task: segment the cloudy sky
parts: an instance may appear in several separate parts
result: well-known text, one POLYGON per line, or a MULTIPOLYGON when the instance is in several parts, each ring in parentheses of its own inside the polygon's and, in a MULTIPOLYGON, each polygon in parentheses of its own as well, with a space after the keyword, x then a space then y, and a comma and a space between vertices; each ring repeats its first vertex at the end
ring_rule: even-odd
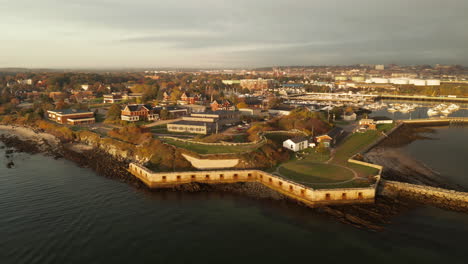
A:
POLYGON ((0 67, 93 67, 250 67, 284 65, 320 65, 366 63, 432 64, 439 63, 468 65, 468 0, 246 0, 41 0, 0 0, 0 67))

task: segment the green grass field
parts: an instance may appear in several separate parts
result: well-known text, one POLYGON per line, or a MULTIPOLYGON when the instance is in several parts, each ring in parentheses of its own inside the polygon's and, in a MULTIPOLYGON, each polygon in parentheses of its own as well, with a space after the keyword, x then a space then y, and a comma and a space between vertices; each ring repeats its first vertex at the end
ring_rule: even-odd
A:
POLYGON ((354 175, 350 170, 330 164, 320 163, 315 163, 305 160, 296 161, 285 164, 279 168, 279 173, 283 176, 304 184, 317 183, 335 183, 344 181, 352 179, 354 175))
POLYGON ((335 184, 309 184, 307 185, 315 189, 324 189, 343 188, 363 188, 371 186, 374 183, 366 179, 356 179, 351 181, 343 183, 335 184))
POLYGON ((381 135, 379 131, 368 131, 364 133, 355 133, 349 136, 337 149, 335 153, 334 161, 339 163, 346 164, 348 159, 378 139, 380 135, 381 135))
POLYGON ((194 143, 188 143, 175 140, 171 139, 161 139, 165 142, 180 148, 182 148, 201 154, 213 154, 234 153, 238 153, 251 151, 255 150, 258 146, 220 146, 206 145, 194 143))

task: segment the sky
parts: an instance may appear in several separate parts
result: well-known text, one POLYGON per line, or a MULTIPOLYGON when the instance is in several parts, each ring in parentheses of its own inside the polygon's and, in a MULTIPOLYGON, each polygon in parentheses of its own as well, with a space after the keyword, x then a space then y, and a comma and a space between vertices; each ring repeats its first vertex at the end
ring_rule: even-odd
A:
POLYGON ((55 68, 100 68, 221 67, 225 68, 300 65, 387 64, 455 64, 468 65, 468 0, 249 0, 36 0, 0 0, 0 67, 55 68))

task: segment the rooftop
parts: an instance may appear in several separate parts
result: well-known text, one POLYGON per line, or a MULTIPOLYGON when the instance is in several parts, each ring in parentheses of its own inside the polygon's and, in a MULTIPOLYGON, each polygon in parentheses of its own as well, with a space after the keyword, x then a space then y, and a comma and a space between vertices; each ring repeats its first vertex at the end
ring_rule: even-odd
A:
POLYGON ((306 138, 302 136, 297 136, 299 137, 295 137, 288 140, 290 140, 294 142, 294 143, 298 143, 303 142, 307 140, 306 138))
POLYGON ((171 123, 167 124, 169 125, 173 124, 180 125, 185 125, 202 126, 206 126, 206 123, 208 122, 193 121, 181 120, 179 121, 178 121, 171 123))
POLYGON ((53 112, 57 114, 64 115, 76 114, 87 113, 93 113, 93 112, 88 110, 74 109, 63 109, 59 110, 50 110, 48 111, 53 112))

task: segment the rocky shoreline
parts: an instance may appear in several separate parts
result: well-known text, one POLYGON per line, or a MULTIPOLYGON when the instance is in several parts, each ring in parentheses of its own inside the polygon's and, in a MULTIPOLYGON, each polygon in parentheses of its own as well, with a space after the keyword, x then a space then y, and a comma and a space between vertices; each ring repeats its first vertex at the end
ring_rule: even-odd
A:
POLYGON ((396 131, 364 154, 364 161, 383 166, 382 178, 388 180, 428 186, 448 189, 467 192, 467 189, 457 184, 451 183, 436 171, 435 171, 422 162, 408 155, 400 149, 416 140, 433 140, 433 138, 420 134, 428 134, 435 133, 433 128, 421 125, 405 124, 396 131))
MULTIPOLYGON (((135 177, 127 171, 129 161, 124 159, 120 160, 113 157, 102 150, 77 143, 73 143, 61 144, 63 143, 52 144, 36 137, 29 138, 19 137, 13 133, 8 134, 10 135, 1 134, 0 139, 11 153, 12 149, 16 151, 34 154, 39 153, 44 153, 52 156, 56 158, 65 158, 74 162, 79 166, 91 168, 97 173, 102 176, 124 182, 144 191, 149 192, 207 192, 230 193, 250 197, 256 199, 268 199, 298 204, 299 202, 290 199, 258 183, 211 184, 194 183, 186 184, 166 189, 150 189, 135 177)), ((310 209, 316 213, 359 228, 370 230, 382 230, 386 224, 390 222, 392 217, 410 209, 415 207, 417 204, 405 200, 389 198, 377 195, 375 204, 327 206, 310 209)))

